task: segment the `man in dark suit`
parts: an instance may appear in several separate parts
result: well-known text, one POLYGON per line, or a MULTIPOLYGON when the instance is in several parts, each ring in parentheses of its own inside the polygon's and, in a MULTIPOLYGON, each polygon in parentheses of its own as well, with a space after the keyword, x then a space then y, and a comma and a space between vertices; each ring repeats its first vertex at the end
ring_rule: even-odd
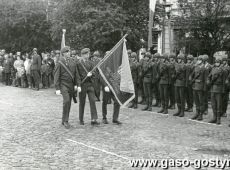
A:
POLYGON ((95 75, 95 72, 91 72, 95 65, 89 58, 90 56, 90 50, 89 48, 85 48, 81 50, 81 57, 79 61, 77 62, 77 66, 81 81, 81 85, 82 89, 81 93, 79 93, 79 115, 80 125, 84 125, 84 112, 86 97, 87 94, 88 96, 90 105, 91 119, 91 125, 99 125, 99 122, 97 122, 98 117, 97 112, 95 101, 95 91, 93 79, 95 75))
POLYGON ((80 81, 78 70, 75 63, 73 61, 70 57, 70 48, 67 46, 63 48, 62 47, 61 52, 63 57, 60 60, 57 64, 55 68, 54 75, 54 82, 56 90, 56 94, 59 95, 61 94, 63 97, 63 106, 62 123, 67 129, 70 128, 69 119, 69 113, 70 111, 72 98, 75 99, 75 91, 78 90, 78 92, 81 92, 80 81))
POLYGON ((35 86, 35 90, 39 90, 40 77, 41 63, 41 58, 37 53, 37 48, 35 48, 34 47, 32 56, 31 59, 32 57, 31 70, 31 76, 34 82, 35 86))
POLYGON ((10 84, 11 68, 12 70, 13 65, 10 58, 9 58, 8 54, 5 54, 5 59, 3 64, 3 68, 5 75, 5 82, 8 87, 10 84))

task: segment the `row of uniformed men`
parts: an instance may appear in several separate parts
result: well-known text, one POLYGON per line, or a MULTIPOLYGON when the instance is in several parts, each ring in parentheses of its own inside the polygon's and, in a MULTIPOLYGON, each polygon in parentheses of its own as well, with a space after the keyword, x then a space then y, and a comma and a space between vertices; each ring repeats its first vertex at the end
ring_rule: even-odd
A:
MULTIPOLYGON (((67 46, 61 49, 62 57, 56 63, 54 74, 54 82, 56 90, 56 95, 63 95, 63 106, 62 123, 67 129, 70 128, 69 120, 69 116, 71 105, 72 98, 76 102, 76 93, 78 90, 79 96, 79 115, 80 125, 84 125, 84 113, 86 97, 88 95, 90 107, 91 117, 91 125, 99 125, 97 111, 95 101, 95 94, 98 97, 94 90, 97 89, 98 81, 103 84, 103 96, 102 109, 103 123, 108 125, 107 116, 107 107, 108 101, 111 97, 114 102, 114 108, 112 122, 118 125, 122 123, 118 119, 120 107, 119 103, 117 101, 104 81, 100 77, 98 72, 93 70, 96 64, 101 60, 97 57, 90 58, 90 49, 86 48, 81 50, 81 57, 77 60, 70 55, 70 48, 67 46)), ((99 54, 94 53, 94 56, 97 56, 99 54)))
POLYGON ((131 70, 135 88, 136 98, 134 99, 129 107, 137 108, 138 98, 138 89, 142 89, 142 101, 138 102, 147 104, 143 110, 152 111, 152 101, 154 95, 157 102, 153 106, 162 106, 158 113, 168 114, 168 109, 175 109, 175 102, 178 109, 174 116, 184 117, 184 111, 193 112, 193 104, 195 101, 196 112, 192 119, 195 120, 203 120, 203 115, 208 113, 208 103, 209 91, 211 94, 211 102, 213 113, 213 119, 208 122, 213 123, 220 124, 221 116, 226 116, 226 111, 227 111, 230 82, 230 68, 227 61, 227 55, 223 53, 217 53, 213 56, 216 58, 214 66, 208 63, 209 55, 202 55, 195 58, 191 55, 186 56, 182 54, 177 55, 173 54, 165 54, 161 55, 157 53, 152 55, 148 52, 145 53, 144 58, 139 61, 137 59, 137 53, 129 51, 130 62, 131 70), (187 108, 185 108, 185 103, 187 103, 187 108))

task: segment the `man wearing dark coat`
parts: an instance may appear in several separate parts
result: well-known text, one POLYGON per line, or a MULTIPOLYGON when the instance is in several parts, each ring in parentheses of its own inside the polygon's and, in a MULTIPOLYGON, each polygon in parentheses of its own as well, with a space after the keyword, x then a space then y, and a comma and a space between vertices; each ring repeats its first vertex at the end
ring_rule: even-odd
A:
POLYGON ((81 92, 80 81, 80 79, 77 67, 76 68, 76 64, 70 57, 70 48, 67 46, 63 48, 62 47, 61 52, 63 57, 57 62, 54 73, 54 82, 56 90, 56 94, 58 95, 62 95, 63 99, 63 106, 62 123, 67 129, 70 128, 69 120, 69 116, 71 105, 72 98, 73 99, 75 99, 75 91, 81 92))

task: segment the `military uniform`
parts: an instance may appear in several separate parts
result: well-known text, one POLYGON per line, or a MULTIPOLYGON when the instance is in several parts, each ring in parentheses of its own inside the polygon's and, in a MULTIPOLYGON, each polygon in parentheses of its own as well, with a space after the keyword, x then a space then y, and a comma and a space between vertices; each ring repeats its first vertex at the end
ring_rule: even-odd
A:
MULTIPOLYGON (((31 71, 31 76, 35 85, 35 89, 38 90, 39 90, 40 77, 41 63, 41 57, 37 54, 32 54, 31 71)), ((36 48, 32 50, 34 51, 32 52, 35 52, 36 51, 37 53, 37 49, 36 48)))
POLYGON ((167 62, 168 58, 168 54, 164 54, 162 57, 162 59, 165 61, 161 61, 159 67, 159 84, 161 100, 161 107, 162 107, 160 111, 157 112, 160 113, 168 114, 168 109, 169 97, 168 90, 170 77, 169 76, 170 72, 169 74, 169 66, 167 62))
MULTIPOLYGON (((86 95, 88 95, 90 105, 91 119, 91 124, 94 125, 98 124, 98 122, 96 120, 98 119, 96 106, 95 101, 95 91, 93 81, 93 79, 95 75, 95 73, 91 73, 93 74, 92 76, 88 76, 88 73, 94 68, 95 64, 87 58, 84 60, 85 59, 81 59, 77 62, 77 66, 80 77, 81 83, 81 91, 79 94, 79 116, 80 124, 83 125, 84 125, 84 111, 85 107, 86 95), (84 83, 83 81, 84 79, 84 83)), ((87 48, 86 48, 81 51, 81 55, 88 55, 90 52, 91 51, 87 48)))
MULTIPOLYGON (((140 56, 139 56, 140 60, 139 61, 139 66, 140 64, 138 72, 139 76, 139 84, 138 82, 139 86, 138 88, 140 89, 142 99, 141 100, 139 103, 142 104, 146 102, 146 101, 144 93, 143 80, 143 71, 142 73, 143 69, 142 71, 143 66, 144 58, 140 58, 140 56)), ((143 56, 145 55, 146 51, 147 50, 143 50, 139 51, 142 53, 139 55, 143 56)))
POLYGON ((204 110, 205 108, 204 114, 207 114, 208 112, 208 106, 209 92, 209 88, 206 83, 207 81, 208 76, 212 68, 212 67, 208 62, 208 55, 204 55, 202 56, 205 63, 204 65, 205 71, 205 77, 204 92, 204 110))
POLYGON ((156 103, 152 106, 156 106, 155 107, 159 105, 160 105, 160 101, 159 86, 159 68, 158 59, 160 58, 160 54, 159 53, 155 53, 153 56, 152 63, 152 90, 156 100, 156 103))
POLYGON ((178 110, 178 112, 173 115, 176 116, 182 117, 184 116, 185 104, 185 94, 186 76, 186 67, 184 61, 185 58, 183 54, 179 54, 177 58, 178 60, 182 60, 179 64, 179 61, 175 66, 175 85, 174 83, 175 89, 175 93, 176 99, 178 110))
POLYGON ((128 107, 131 108, 137 108, 138 98, 138 76, 139 64, 137 60, 137 55, 134 51, 132 54, 131 52, 131 58, 129 60, 131 72, 134 85, 135 93, 135 97, 132 102, 132 105, 128 107))
MULTIPOLYGON (((96 100, 99 101, 100 101, 100 95, 101 89, 100 76, 98 71, 99 70, 95 71, 95 75, 93 80, 95 91, 96 100)), ((99 55, 100 55, 98 51, 95 51, 92 57, 90 57, 90 60, 96 65, 100 62, 101 58, 100 60, 99 55)))
POLYGON ((191 83, 189 79, 189 78, 194 70, 193 56, 192 55, 188 55, 187 58, 188 63, 186 65, 186 80, 185 95, 186 100, 187 104, 187 109, 186 107, 185 111, 192 112, 193 108, 193 91, 191 83))
POLYGON ((175 85, 174 87, 175 81, 175 66, 176 62, 175 64, 176 55, 172 53, 172 54, 169 55, 170 62, 169 65, 169 73, 170 71, 169 80, 169 100, 170 102, 169 109, 175 109, 175 85))
POLYGON ((224 88, 223 98, 222 111, 221 116, 227 117, 225 116, 227 116, 226 112, 227 112, 228 103, 229 99, 229 88, 228 83, 229 85, 228 80, 229 82, 228 77, 230 73, 230 68, 228 64, 227 63, 227 58, 223 58, 223 60, 221 61, 225 62, 226 62, 226 63, 222 65, 222 68, 224 72, 224 79, 225 83, 224 88))
POLYGON ((202 56, 199 56, 198 60, 199 64, 196 64, 196 65, 192 74, 190 78, 192 84, 193 90, 193 95, 196 107, 196 113, 192 118, 192 119, 203 120, 203 115, 205 110, 204 101, 204 95, 205 77, 205 69, 203 64, 203 60, 202 56))
POLYGON ((11 70, 13 66, 13 65, 10 58, 6 58, 3 64, 5 76, 5 82, 7 86, 11 84, 10 83, 11 70))
POLYGON ((145 100, 146 100, 146 107, 142 109, 145 110, 151 111, 152 109, 152 86, 151 88, 152 80, 152 68, 151 53, 147 52, 144 58, 142 68, 143 84, 145 100))
MULTIPOLYGON (((74 87, 75 85, 80 86, 80 79, 79 75, 78 70, 75 63, 72 61, 70 57, 66 58, 63 57, 60 61, 62 62, 60 63, 58 62, 55 68, 54 75, 54 83, 56 90, 60 90, 63 97, 63 105, 62 124, 64 125, 68 128, 69 128, 69 124, 68 124, 72 98, 76 97, 75 96, 74 91, 75 91, 74 87), (65 68, 66 67, 67 67, 74 77, 71 77, 71 76, 65 68), (63 63, 65 66, 65 67, 62 65, 63 63)), ((62 50, 62 53, 64 53, 68 52, 69 48, 68 47, 64 47, 62 50)))
POLYGON ((220 67, 221 63, 221 61, 220 59, 216 59, 216 63, 219 63, 219 66, 217 66, 213 67, 208 77, 207 83, 210 84, 211 88, 211 99, 213 114, 213 119, 208 123, 215 123, 220 124, 220 120, 221 114, 223 110, 222 109, 222 105, 223 99, 222 99, 224 91, 225 81, 224 74, 224 70, 220 67))

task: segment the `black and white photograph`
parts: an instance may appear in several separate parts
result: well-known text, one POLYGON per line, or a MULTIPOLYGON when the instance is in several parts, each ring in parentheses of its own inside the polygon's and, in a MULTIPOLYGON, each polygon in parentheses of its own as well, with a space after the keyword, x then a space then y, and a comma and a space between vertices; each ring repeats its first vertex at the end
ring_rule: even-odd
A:
POLYGON ((230 0, 0 0, 0 170, 184 170, 230 170, 230 105, 229 97, 230 87, 230 0))

